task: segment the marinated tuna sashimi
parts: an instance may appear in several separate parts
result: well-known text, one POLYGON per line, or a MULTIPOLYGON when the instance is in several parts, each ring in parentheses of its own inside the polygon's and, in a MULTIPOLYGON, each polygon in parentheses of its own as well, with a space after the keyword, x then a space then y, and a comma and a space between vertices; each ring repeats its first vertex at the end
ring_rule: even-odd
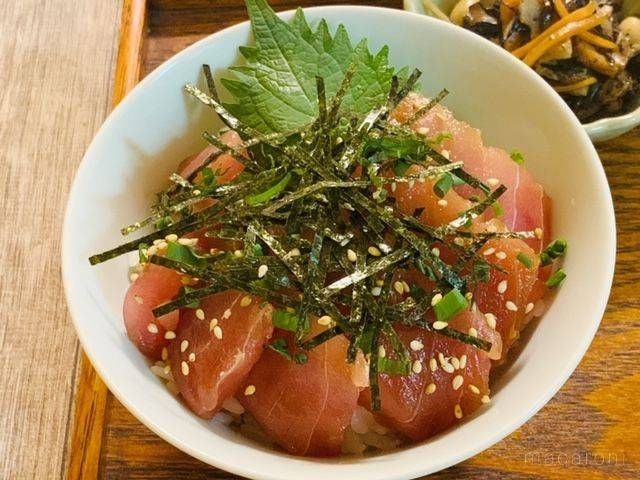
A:
POLYGON ((261 356, 265 345, 271 337, 273 330, 271 318, 273 308, 256 297, 232 289, 203 298, 197 308, 183 309, 175 339, 170 344, 168 352, 173 377, 182 397, 192 410, 201 417, 210 418, 220 409, 224 400, 234 395, 251 369, 261 356))
MULTIPOLYGON (((488 354, 475 348, 420 328, 396 325, 395 329, 402 342, 411 352, 411 373, 405 376, 382 374, 379 379, 381 407, 377 417, 380 422, 416 441, 422 440, 448 428, 489 400, 489 377, 491 362, 488 354)), ((484 316, 478 311, 468 310, 458 315, 449 323, 450 327, 466 333, 473 328, 477 334, 499 345, 500 337, 494 330, 487 328, 484 316)), ((363 393, 361 400, 365 405, 370 406, 370 394, 368 390, 363 393)))
MULTIPOLYGON (((337 336, 308 352, 308 361, 300 365, 271 350, 265 352, 246 380, 238 399, 263 428, 282 448, 295 455, 330 456, 340 453, 345 432, 356 409, 360 388, 356 385, 362 366, 359 361, 352 365, 345 362, 348 342, 344 336, 337 336)), ((292 343, 292 336, 281 331, 275 336, 292 343)))
POLYGON ((167 332, 172 332, 177 326, 179 319, 179 311, 173 311, 156 319, 153 313, 153 309, 177 297, 183 286, 180 274, 173 270, 149 263, 130 286, 124 299, 123 316, 128 336, 141 352, 153 359, 160 359, 163 347, 166 347, 169 341, 166 337, 167 332))
POLYGON ((124 305, 124 319, 129 339, 152 361, 151 369, 199 417, 222 421, 234 430, 292 454, 321 457, 393 448, 403 443, 420 441, 447 430, 489 403, 493 367, 502 362, 532 317, 544 312, 546 290, 560 286, 566 275, 559 265, 568 245, 562 239, 550 243, 551 201, 519 155, 484 143, 482 133, 439 104, 443 96, 429 99, 414 91, 420 71, 401 78, 386 63, 386 52, 370 55, 363 43, 352 51, 346 38, 337 43, 324 26, 314 32, 298 11, 293 27, 284 25, 262 0, 247 0, 251 11, 261 10, 260 28, 254 28, 255 47, 240 50, 248 61, 222 82, 236 103, 221 103, 209 66, 203 67, 207 92, 186 84, 187 99, 212 108, 226 128, 202 135, 212 144, 181 163, 151 206, 148 216, 122 229, 125 236, 140 230, 138 238, 89 258, 94 265, 137 249, 139 258, 124 305), (288 62, 301 63, 290 69, 273 59, 304 45, 288 62))

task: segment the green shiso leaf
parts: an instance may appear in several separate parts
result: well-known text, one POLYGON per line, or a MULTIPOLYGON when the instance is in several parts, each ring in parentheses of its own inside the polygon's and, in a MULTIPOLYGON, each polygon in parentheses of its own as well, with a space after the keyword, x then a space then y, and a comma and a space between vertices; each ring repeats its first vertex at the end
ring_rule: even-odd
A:
POLYGON ((176 242, 168 242, 167 248, 166 257, 171 260, 193 266, 198 264, 200 260, 193 252, 190 248, 186 246, 176 242))
POLYGON ((223 104, 231 113, 245 124, 262 133, 290 131, 314 121, 318 113, 316 76, 324 78, 327 98, 335 95, 349 66, 355 64, 355 73, 341 104, 341 110, 356 113, 364 113, 384 103, 387 99, 394 70, 388 63, 388 48, 384 47, 376 54, 371 53, 365 40, 353 46, 345 28, 340 25, 332 37, 326 22, 322 21, 314 31, 308 24, 302 10, 298 10, 290 25, 278 17, 265 0, 245 0, 252 27, 254 46, 241 48, 240 52, 244 58, 246 64, 230 68, 232 75, 222 79, 222 83, 234 98, 234 102, 223 104))

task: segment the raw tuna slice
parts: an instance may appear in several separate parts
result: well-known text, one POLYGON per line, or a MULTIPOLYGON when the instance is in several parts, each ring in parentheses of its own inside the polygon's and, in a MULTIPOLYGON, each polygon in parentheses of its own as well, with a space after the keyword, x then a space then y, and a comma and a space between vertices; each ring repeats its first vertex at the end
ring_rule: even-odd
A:
MULTIPOLYGON (((238 396, 245 409, 251 413, 262 427, 282 448, 295 455, 322 456, 332 456, 340 453, 345 431, 357 406, 359 390, 355 376, 362 365, 351 366, 345 362, 348 342, 344 336, 338 336, 308 352, 308 363, 298 365, 271 350, 267 350, 250 374, 238 396)), ((286 339, 291 346, 293 340, 288 332, 278 331, 277 337, 286 339)))
MULTIPOLYGON (((480 131, 463 122, 456 120, 448 109, 440 105, 436 105, 413 123, 412 127, 417 131, 432 139, 443 133, 449 133, 452 138, 444 140, 435 148, 452 160, 464 162, 464 169, 471 174, 489 184, 496 187, 498 183, 504 184, 508 190, 499 200, 504 210, 503 220, 510 231, 541 229, 537 238, 526 240, 538 253, 548 235, 550 221, 548 215, 550 211, 547 198, 542 187, 524 167, 514 162, 506 152, 498 148, 483 146, 480 131)), ((414 93, 407 96, 393 112, 392 117, 400 123, 406 123, 418 109, 428 101, 422 96, 414 93)), ((473 192, 469 186, 456 189, 465 197, 469 197, 473 192)))
POLYGON ((177 297, 183 285, 180 274, 172 270, 152 264, 147 264, 137 279, 130 286, 125 297, 123 311, 124 321, 128 336, 142 353, 153 359, 159 359, 163 348, 169 343, 165 338, 166 331, 171 331, 175 329, 178 323, 179 315, 178 311, 172 312, 159 318, 155 318, 152 312, 153 309, 177 297))
MULTIPOLYGON (((228 183, 240 173, 244 168, 243 164, 237 160, 232 155, 224 154, 216 158, 210 165, 213 172, 217 173, 217 180, 221 183, 228 183)), ((189 177, 200 168, 204 165, 211 155, 215 155, 220 150, 213 145, 209 145, 197 155, 189 157, 180 163, 177 170, 179 174, 185 178, 189 177)), ((227 131, 220 136, 220 140, 229 146, 236 147, 242 144, 240 136, 234 131, 227 131)))
MULTIPOLYGON (((397 324, 395 328, 401 340, 411 350, 414 372, 407 376, 381 374, 379 378, 381 411, 375 415, 380 422, 416 441, 425 439, 448 428, 465 416, 471 414, 484 402, 488 401, 489 388, 488 384, 491 361, 488 354, 476 348, 438 334, 428 332, 418 327, 408 327, 397 324)), ((450 326, 466 333, 473 327, 480 337, 492 342, 499 356, 500 338, 496 331, 488 328, 483 315, 476 309, 463 311, 450 322, 450 326)), ((361 403, 370 409, 370 393, 367 389, 361 396, 361 403)))
POLYGON ((531 247, 519 239, 491 239, 479 253, 490 263, 503 268, 504 272, 495 269, 491 270, 489 283, 479 283, 475 288, 474 299, 479 309, 491 318, 495 318, 496 328, 503 340, 505 354, 508 349, 517 339, 521 330, 532 315, 535 303, 544 293, 545 289, 541 286, 538 276, 539 259, 531 247), (518 254, 528 258, 532 263, 531 267, 527 267, 522 261, 518 259, 518 254))
POLYGON ((207 297, 201 301, 198 309, 186 308, 181 310, 181 317, 176 338, 171 341, 169 348, 169 359, 174 379, 183 398, 187 404, 195 413, 204 418, 210 418, 220 409, 224 400, 235 394, 249 372, 260 357, 273 331, 271 316, 273 308, 257 297, 245 294, 235 290, 228 290, 207 297))

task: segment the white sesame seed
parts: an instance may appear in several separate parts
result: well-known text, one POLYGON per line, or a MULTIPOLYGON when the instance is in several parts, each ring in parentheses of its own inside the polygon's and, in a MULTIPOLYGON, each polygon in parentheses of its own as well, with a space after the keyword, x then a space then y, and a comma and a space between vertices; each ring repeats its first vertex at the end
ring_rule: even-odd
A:
POLYGON ((488 178, 486 182, 490 187, 494 187, 500 184, 500 180, 496 178, 488 178))
POLYGON ((381 344, 378 348, 378 356, 381 358, 385 358, 386 356, 386 350, 384 346, 382 345, 381 344))
POLYGON ((163 347, 161 353, 161 357, 163 361, 166 361, 168 358, 168 349, 165 347, 163 347))
POLYGON ((495 254, 495 255, 497 259, 503 260, 507 258, 506 252, 500 251, 495 254))
POLYGON ((134 282, 139 278, 139 274, 134 272, 132 272, 129 276, 129 278, 130 282, 134 282))
POLYGON ((429 128, 425 127, 421 127, 417 129, 417 133, 419 133, 421 135, 427 135, 429 132, 429 128))
POLYGON ((485 256, 489 256, 495 253, 495 248, 491 247, 483 251, 483 255, 485 256))
POLYGON ((454 356, 450 359, 450 362, 454 368, 456 370, 460 368, 460 362, 458 358, 454 356))
POLYGON ((477 395, 481 392, 480 391, 478 387, 472 384, 469 384, 468 387, 471 392, 477 395))
POLYGON ((530 302, 530 303, 527 304, 525 310, 525 314, 527 314, 531 312, 534 308, 534 304, 530 302))
POLYGON ((298 257, 302 254, 298 248, 292 248, 287 254, 287 256, 291 258, 298 257))
POLYGON ((455 242, 453 243, 459 246, 463 246, 465 243, 464 239, 460 237, 455 237, 453 241, 455 242))
POLYGON ((444 208, 445 207, 447 207, 448 203, 449 202, 445 199, 441 199, 437 201, 437 205, 444 208))
POLYGON ((157 248, 160 251, 166 250, 168 246, 168 243, 165 241, 163 240, 158 243, 157 248))
POLYGON ((446 364, 442 365, 442 369, 449 374, 454 373, 455 370, 453 366, 449 363, 444 363, 446 364))
POLYGON ((268 270, 268 266, 264 264, 263 264, 259 266, 258 271, 258 278, 263 278, 266 274, 268 270))
POLYGON ((189 374, 189 366, 186 361, 182 361, 181 364, 181 370, 183 375, 186 376, 189 374))
POLYGON ((244 393, 246 397, 247 396, 250 396, 254 394, 256 390, 256 387, 253 385, 248 385, 245 389, 244 393))
POLYGON ((392 182, 391 185, 391 191, 394 192, 395 192, 397 188, 397 184, 396 182, 392 182))
POLYGON ((413 180, 411 180, 408 182, 408 186, 410 189, 414 187, 415 183, 415 181, 413 180))
POLYGON ((435 358, 431 358, 429 362, 429 366, 431 371, 434 372, 437 370, 438 366, 437 362, 435 358))
POLYGON ((227 319, 230 318, 231 314, 231 310, 230 309, 226 309, 223 313, 223 319, 227 319))
POLYGON ((431 305, 434 306, 442 300, 443 296, 441 293, 438 293, 434 295, 431 300, 431 305))
POLYGON ((440 256, 440 252, 439 248, 435 247, 431 249, 431 251, 434 256, 438 257, 440 256))
POLYGON ((487 324, 490 328, 495 329, 496 327, 496 318, 494 314, 490 313, 486 313, 484 316, 487 324))
POLYGON ((171 242, 175 242, 178 240, 178 236, 175 234, 168 234, 165 238, 166 241, 171 242))
POLYGON ((172 340, 176 338, 176 335, 174 331, 173 331, 170 330, 165 332, 164 338, 168 340, 172 340))
POLYGON ((241 300, 240 302, 240 306, 243 307, 245 307, 251 304, 252 302, 252 297, 248 296, 244 296, 241 300))
POLYGON ((417 360, 413 362, 412 367, 412 371, 416 374, 420 374, 422 371, 422 365, 420 361, 418 360, 417 360))
POLYGON ((410 346, 411 350, 415 351, 419 351, 423 349, 424 347, 423 343, 419 340, 413 340, 410 342, 410 346))
POLYGON ((350 262, 356 262, 357 260, 357 256, 356 252, 351 249, 348 249, 347 252, 347 257, 350 262))
POLYGON ((239 258, 243 257, 244 254, 242 250, 241 250, 238 249, 233 252, 234 257, 239 258))
POLYGON ((454 408, 454 414, 457 419, 461 419, 463 416, 462 410, 460 405, 458 403, 454 408))
POLYGON ((492 224, 491 224, 486 227, 487 232, 492 233, 496 233, 497 231, 497 226, 492 224))
POLYGON ((458 390, 462 385, 464 381, 462 375, 457 375, 453 378, 452 382, 452 386, 454 390, 458 390))
POLYGON ((441 365, 445 365, 443 364, 448 363, 444 356, 442 352, 439 352, 438 355, 438 359, 441 365))
POLYGON ((317 322, 319 325, 326 326, 330 325, 332 322, 332 317, 328 315, 325 315, 318 318, 317 322))
POLYGON ((190 362, 194 362, 196 358, 196 354, 193 352, 190 353, 188 358, 190 362))
POLYGON ((441 330, 447 327, 448 325, 448 323, 443 321, 435 321, 432 325, 435 330, 441 330))
POLYGON ((201 191, 197 189, 195 189, 192 191, 192 195, 195 196, 199 196, 201 193, 201 191))
POLYGON ((381 255, 381 251, 375 246, 371 246, 369 247, 368 248, 368 253, 373 256, 376 257, 382 256, 381 255))
POLYGON ((404 293, 404 289, 403 285, 401 281, 395 281, 394 284, 394 289, 395 289, 397 293, 402 294, 404 293))
POLYGON ((161 239, 157 239, 153 240, 153 246, 158 246, 162 241, 161 239))
POLYGON ((213 318, 210 322, 209 326, 209 330, 212 331, 218 324, 218 320, 217 318, 213 318))
POLYGON ((196 238, 179 238, 178 241, 179 244, 186 246, 193 246, 197 243, 198 239, 196 238))
POLYGON ((406 281, 402 281, 403 289, 404 289, 404 293, 410 293, 411 290, 407 282, 406 281))
POLYGON ((170 365, 166 365, 164 369, 164 373, 167 374, 169 374, 171 371, 171 367, 170 365))
POLYGON ((189 341, 185 339, 185 340, 182 341, 180 347, 180 351, 183 353, 187 350, 189 345, 189 341))
POLYGON ((442 150, 441 153, 441 155, 447 159, 451 158, 450 157, 450 152, 447 150, 442 150))
POLYGON ((429 383, 424 391, 428 394, 432 394, 436 391, 436 387, 435 383, 429 383))
POLYGON ((507 280, 503 280, 498 284, 497 289, 498 293, 503 294, 506 292, 508 285, 507 280))
POLYGON ((135 302, 139 304, 143 304, 144 302, 142 297, 138 295, 135 295, 134 298, 135 302))
POLYGON ((460 364, 459 368, 463 370, 466 366, 467 362, 467 358, 468 358, 466 354, 463 354, 460 358, 460 364))
POLYGON ((484 404, 486 404, 490 402, 490 399, 488 395, 483 395, 481 399, 481 402, 484 404))
POLYGON ((203 310, 201 309, 197 309, 195 312, 196 317, 201 320, 204 320, 205 318, 205 314, 203 310))
POLYGON ((537 239, 542 239, 543 235, 543 230, 539 227, 538 227, 534 229, 534 233, 537 239))
POLYGON ((150 323, 147 325, 147 329, 150 333, 155 334, 159 333, 158 332, 158 328, 156 324, 154 323, 150 323))
POLYGON ((222 339, 223 335, 223 334, 222 330, 220 326, 216 325, 213 330, 214 336, 219 339, 222 339))
POLYGON ((513 312, 517 312, 518 311, 518 307, 517 306, 514 302, 510 301, 508 301, 505 303, 506 309, 513 312))
POLYGON ((478 333, 476 329, 472 327, 468 329, 468 334, 473 337, 478 337, 478 333))
POLYGON ((377 287, 373 287, 371 291, 372 295, 378 297, 376 296, 380 296, 381 292, 381 287, 375 286, 377 287))

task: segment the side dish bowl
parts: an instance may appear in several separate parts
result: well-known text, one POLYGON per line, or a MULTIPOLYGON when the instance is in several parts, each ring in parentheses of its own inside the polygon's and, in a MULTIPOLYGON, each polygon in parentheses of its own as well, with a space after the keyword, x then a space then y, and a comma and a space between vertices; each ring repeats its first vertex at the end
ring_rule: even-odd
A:
MULTIPOLYGON (((423 71, 421 89, 430 95, 445 87, 453 93, 444 102, 460 118, 481 129, 486 143, 523 152, 530 170, 553 198, 553 234, 567 239, 571 248, 563 265, 569 276, 544 316, 523 341, 524 347, 503 375, 493 379, 491 404, 466 419, 461 425, 422 444, 371 457, 347 457, 323 460, 294 457, 260 446, 217 421, 202 421, 181 404, 150 371, 148 363, 126 336, 122 319, 122 299, 128 285, 126 257, 91 268, 87 256, 121 242, 117 233, 122 225, 142 216, 147 205, 179 160, 202 148, 201 131, 215 121, 213 113, 184 94, 183 85, 188 82, 202 83, 200 68, 206 61, 219 73, 236 60, 238 47, 250 41, 250 30, 246 22, 214 34, 181 52, 144 79, 107 118, 81 162, 69 198, 63 230, 63 278, 69 308, 84 350, 114 395, 142 422, 167 441, 196 458, 233 473, 260 479, 306 479, 347 478, 351 480, 406 479, 440 470, 472 456, 510 434, 532 416, 555 394, 579 363, 599 325, 609 295, 615 261, 615 220, 610 192, 600 161, 585 131, 562 100, 541 78, 498 47, 488 42, 478 42, 476 35, 428 17, 390 9, 345 6, 312 8, 305 11, 313 23, 325 17, 332 29, 343 22, 354 41, 368 36, 373 50, 389 44, 392 64, 415 66, 423 71)), ((281 14, 290 19, 292 11, 281 14)))
MULTIPOLYGON (((602 142, 623 135, 639 125, 640 125, 640 97, 636 101, 636 106, 630 111, 626 113, 610 117, 602 118, 582 125, 593 142, 602 142)), ((404 0, 404 9, 410 12, 415 13, 429 15, 438 17, 426 8, 423 0, 404 0)), ((459 0, 429 0, 444 13, 448 15, 459 0)))

